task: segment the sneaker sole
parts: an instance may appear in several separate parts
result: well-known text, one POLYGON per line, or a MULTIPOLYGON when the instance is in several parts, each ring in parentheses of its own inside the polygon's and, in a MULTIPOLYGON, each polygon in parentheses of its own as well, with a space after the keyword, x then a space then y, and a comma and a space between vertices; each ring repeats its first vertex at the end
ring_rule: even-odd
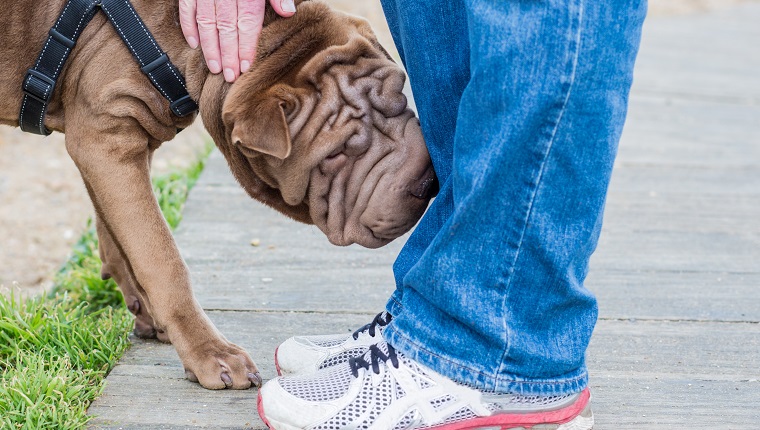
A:
MULTIPOLYGON (((581 394, 578 400, 572 405, 558 410, 532 414, 502 414, 463 421, 427 428, 427 430, 565 430, 592 430, 594 425, 594 419, 590 404, 590 393, 587 388, 581 394)), ((257 404, 258 413, 268 429, 273 429, 264 412, 261 392, 258 393, 257 404)), ((294 427, 281 423, 277 423, 277 430, 299 430, 294 427)))

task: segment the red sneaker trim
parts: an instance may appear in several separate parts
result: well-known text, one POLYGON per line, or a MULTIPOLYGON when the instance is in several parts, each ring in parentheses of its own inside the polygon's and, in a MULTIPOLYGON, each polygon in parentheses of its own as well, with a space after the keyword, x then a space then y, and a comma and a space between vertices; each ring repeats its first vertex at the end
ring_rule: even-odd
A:
POLYGON ((278 354, 279 344, 278 347, 276 347, 274 355, 274 362, 277 374, 279 375, 277 376, 282 376, 281 370, 279 365, 277 357, 278 357, 278 354))
POLYGON ((271 427, 264 413, 263 406, 261 391, 259 389, 259 392, 257 398, 257 409, 261 419, 262 419, 263 423, 267 426, 267 428, 271 429, 271 427))
POLYGON ((588 404, 590 397, 590 392, 587 387, 580 395, 576 402, 569 406, 561 409, 546 412, 523 414, 497 414, 492 416, 476 418, 459 422, 441 425, 429 428, 428 430, 467 430, 476 429, 484 427, 492 427, 499 426, 504 430, 516 427, 524 427, 528 428, 540 424, 564 424, 571 421, 583 412, 588 404))

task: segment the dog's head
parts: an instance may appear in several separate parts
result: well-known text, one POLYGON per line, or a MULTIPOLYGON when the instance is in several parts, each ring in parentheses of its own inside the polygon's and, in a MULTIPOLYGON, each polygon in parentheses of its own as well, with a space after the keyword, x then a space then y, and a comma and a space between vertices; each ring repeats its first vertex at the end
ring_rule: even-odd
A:
POLYGON ((383 246, 412 228, 424 211, 435 190, 435 177, 419 124, 402 93, 405 76, 377 41, 367 21, 332 10, 321 2, 303 1, 294 18, 276 19, 270 13, 261 37, 257 59, 253 68, 232 85, 222 107, 223 126, 214 137, 237 179, 251 196, 300 221, 315 224, 337 245, 359 244, 368 247, 383 246))

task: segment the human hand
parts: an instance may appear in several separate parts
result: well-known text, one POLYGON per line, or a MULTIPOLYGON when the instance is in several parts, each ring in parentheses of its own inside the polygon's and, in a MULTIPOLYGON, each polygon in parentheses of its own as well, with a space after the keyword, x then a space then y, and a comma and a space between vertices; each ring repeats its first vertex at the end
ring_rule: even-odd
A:
MULTIPOLYGON (((193 49, 201 46, 210 71, 215 74, 223 72, 226 81, 233 82, 250 68, 254 60, 259 37, 261 32, 265 13, 265 0, 180 0, 179 4, 181 28, 188 43, 193 49)), ((293 0, 268 0, 276 13, 284 17, 291 17, 296 11, 293 0)))

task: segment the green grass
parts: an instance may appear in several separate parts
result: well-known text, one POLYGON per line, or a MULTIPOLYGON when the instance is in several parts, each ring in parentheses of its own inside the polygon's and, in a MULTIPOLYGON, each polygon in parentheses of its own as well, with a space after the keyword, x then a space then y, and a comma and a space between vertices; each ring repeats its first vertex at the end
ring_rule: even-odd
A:
MULTIPOLYGON (((97 235, 90 221, 87 229, 75 246, 71 257, 55 277, 55 286, 48 296, 22 300, 16 297, 0 295, 0 429, 70 429, 83 428, 89 419, 85 414, 88 406, 102 391, 105 377, 128 347, 128 333, 132 326, 132 317, 123 305, 123 299, 113 280, 103 281, 100 277, 101 262, 97 250, 97 235)), ((154 189, 167 222, 173 229, 179 224, 187 195, 203 169, 205 160, 212 147, 210 143, 200 160, 186 170, 154 178, 154 189)))

